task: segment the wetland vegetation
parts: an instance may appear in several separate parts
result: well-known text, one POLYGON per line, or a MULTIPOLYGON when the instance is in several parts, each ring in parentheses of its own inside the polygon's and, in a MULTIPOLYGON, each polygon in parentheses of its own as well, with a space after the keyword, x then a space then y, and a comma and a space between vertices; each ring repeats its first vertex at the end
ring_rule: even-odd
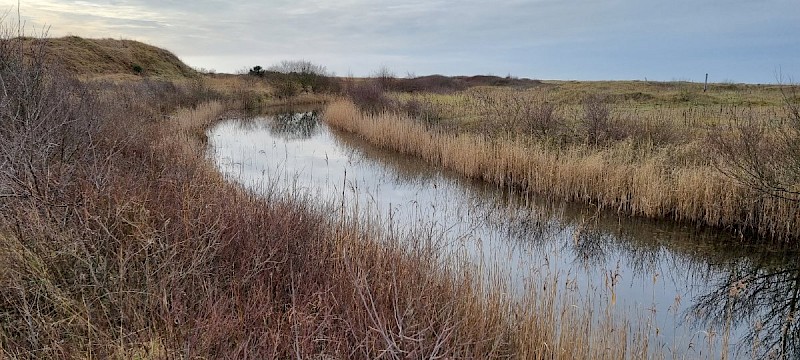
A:
MULTIPOLYGON (((698 84, 549 82, 491 77, 398 79, 330 79, 318 91, 299 83, 279 97, 294 74, 269 76, 206 74, 190 71, 167 52, 133 43, 70 38, 50 41, 16 37, 17 32, 6 28, 0 41, 0 337, 0 355, 11 358, 539 358, 543 359, 672 357, 687 353, 708 359, 729 356, 791 358, 798 356, 797 269, 792 249, 798 235, 796 151, 797 98, 788 87, 720 84, 703 93, 698 84), (442 251, 442 234, 427 226, 410 226, 388 235, 379 218, 366 219, 350 207, 274 187, 263 193, 232 182, 209 157, 207 131, 229 118, 248 118, 245 111, 289 104, 325 104, 324 121, 360 136, 345 141, 367 150, 372 145, 422 158, 435 167, 449 169, 448 182, 467 177, 485 181, 507 201, 528 204, 536 193, 549 202, 571 200, 595 206, 565 222, 576 260, 601 263, 606 255, 625 250, 645 259, 671 249, 683 259, 702 258, 697 274, 718 272, 690 310, 700 314, 706 334, 686 334, 693 349, 671 348, 660 337, 664 329, 645 313, 621 316, 612 309, 621 287, 612 267, 592 278, 599 293, 587 297, 567 291, 571 278, 555 272, 528 273, 521 291, 512 292, 501 274, 487 282, 485 270, 456 251, 442 251), (651 237, 641 247, 620 214, 680 221, 687 239, 651 237), (737 235, 724 241, 708 240, 703 224, 737 235), (52 44, 68 44, 57 53, 71 52, 66 66, 53 59, 52 44), (80 54, 87 48, 106 56, 88 58, 80 54), (735 323, 743 324, 740 333, 725 332, 735 323), (608 223, 617 231, 603 230, 598 223, 608 223)), ((318 135, 309 118, 288 115, 271 130, 298 142, 318 135)), ((513 232, 551 237, 550 221, 510 216, 496 218, 513 232)), ((399 161, 372 147, 372 158, 399 161)))

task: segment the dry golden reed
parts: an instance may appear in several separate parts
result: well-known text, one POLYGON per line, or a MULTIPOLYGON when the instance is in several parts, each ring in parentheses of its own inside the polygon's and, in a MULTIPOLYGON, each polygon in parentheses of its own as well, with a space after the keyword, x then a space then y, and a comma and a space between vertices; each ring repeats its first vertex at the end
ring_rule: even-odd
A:
MULTIPOLYGON (((673 146, 654 150, 639 161, 626 161, 631 156, 618 156, 624 145, 592 151, 578 147, 559 149, 515 139, 490 137, 472 133, 450 133, 433 130, 405 115, 389 112, 373 115, 362 113, 350 101, 343 100, 330 104, 325 110, 325 120, 333 126, 358 134, 375 145, 420 157, 427 161, 461 173, 467 176, 563 200, 586 202, 632 215, 700 223, 711 226, 733 228, 756 231, 762 235, 784 239, 800 237, 800 209, 791 201, 758 195, 726 177, 710 165, 670 166, 666 159, 682 148, 673 146)), ((698 146, 695 142, 680 146, 698 146)))

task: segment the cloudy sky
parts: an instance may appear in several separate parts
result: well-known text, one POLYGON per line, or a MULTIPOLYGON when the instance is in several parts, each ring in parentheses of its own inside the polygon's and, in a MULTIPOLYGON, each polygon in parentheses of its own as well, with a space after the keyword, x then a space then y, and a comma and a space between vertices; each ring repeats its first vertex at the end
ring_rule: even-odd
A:
MULTIPOLYGON (((633 79, 702 81, 705 73, 710 73, 710 80, 760 83, 775 82, 777 73, 800 80, 800 0, 405 0, 246 0, 230 1, 208 0, 21 0, 21 12, 29 33, 49 27, 49 36, 71 35, 138 40, 169 49, 190 65, 229 73, 256 65, 268 66, 285 59, 306 59, 320 64, 339 75, 368 75, 385 65, 399 76, 437 74, 456 75, 489 74, 548 79, 633 79)), ((16 0, 0 0, 0 8, 15 11, 16 0)))

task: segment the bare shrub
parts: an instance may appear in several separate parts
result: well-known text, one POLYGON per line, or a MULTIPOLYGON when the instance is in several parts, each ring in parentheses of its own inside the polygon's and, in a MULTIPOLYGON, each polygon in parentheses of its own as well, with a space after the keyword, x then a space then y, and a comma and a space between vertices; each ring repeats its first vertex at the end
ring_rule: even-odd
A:
POLYGON ((792 101, 797 90, 795 85, 783 91, 786 118, 782 121, 772 122, 759 121, 749 113, 740 118, 732 114, 728 124, 715 127, 710 133, 710 141, 716 153, 716 164, 720 171, 751 189, 763 194, 796 202, 800 200, 800 106, 796 101, 792 101))
POLYGON ((583 101, 583 117, 579 119, 578 133, 582 134, 584 140, 584 144, 594 146, 604 146, 633 136, 637 142, 642 139, 636 136, 647 135, 647 130, 641 129, 635 129, 630 126, 639 127, 637 123, 630 119, 622 119, 613 117, 613 110, 607 98, 604 96, 593 94, 585 97, 583 101))
POLYGON ((73 179, 76 169, 75 164, 83 160, 84 156, 93 152, 89 141, 97 130, 92 114, 91 93, 79 82, 63 75, 53 66, 46 65, 44 43, 26 49, 23 38, 0 39, 0 104, 0 176, 0 197, 21 199, 54 205, 69 202, 59 197, 70 184, 63 183, 63 179, 73 179))
POLYGON ((327 71, 326 67, 306 60, 284 60, 279 63, 270 67, 269 70, 281 73, 288 74, 294 73, 299 74, 307 74, 326 75, 327 71))
POLYGON ((77 279, 82 275, 97 275, 97 272, 83 272, 87 264, 97 269, 92 257, 85 257, 81 263, 76 255, 83 250, 75 240, 92 238, 81 209, 85 202, 83 189, 105 189, 107 171, 94 167, 105 162, 121 149, 113 145, 117 142, 103 139, 106 128, 96 120, 99 113, 96 100, 100 95, 45 61, 44 41, 32 41, 29 47, 23 37, 13 37, 7 29, 0 40, 0 162, 0 270, 0 306, 4 314, 0 326, 5 350, 13 357, 28 353, 35 357, 68 356, 67 346, 58 344, 62 331, 69 329, 70 336, 89 336, 75 324, 53 325, 60 321, 77 316, 78 306, 71 294, 85 290, 84 294, 109 288, 108 278, 95 276, 95 286, 84 286, 77 279), (101 143, 109 147, 101 150, 101 143))
POLYGON ((161 135, 158 128, 177 105, 192 106, 215 94, 201 83, 193 82, 184 85, 148 79, 120 84, 98 81, 83 83, 44 58, 46 42, 39 39, 25 39, 6 29, 0 37, 0 219, 0 327, 4 356, 15 358, 58 358, 91 356, 110 357, 118 348, 149 341, 169 342, 168 337, 155 335, 163 326, 163 312, 153 294, 164 292, 156 289, 164 278, 156 275, 159 259, 175 259, 180 247, 158 242, 168 228, 147 210, 148 193, 141 190, 149 184, 163 187, 170 177, 166 171, 174 161, 157 164, 160 155, 154 153, 152 145, 161 135))
POLYGON ((379 83, 372 81, 368 81, 364 82, 358 83, 352 85, 347 89, 347 93, 353 102, 355 104, 363 111, 372 114, 377 114, 388 110, 393 107, 393 101, 388 97, 386 95, 383 88, 379 83))
POLYGON ((437 123, 441 120, 441 115, 428 103, 415 98, 412 98, 404 103, 402 107, 403 111, 416 120, 428 125, 433 125, 437 123))
POLYGON ((532 136, 542 138, 546 138, 553 135, 559 131, 562 125, 562 121, 557 111, 556 105, 545 100, 541 99, 534 103, 530 103, 523 107, 523 117, 522 126, 524 130, 532 136))
POLYGON ((604 101, 602 97, 595 95, 588 95, 583 102, 584 116, 581 123, 583 129, 585 133, 586 138, 585 142, 588 144, 599 145, 606 139, 610 129, 611 115, 610 106, 604 101))
POLYGON ((614 127, 615 140, 629 138, 638 144, 646 144, 654 146, 660 146, 685 142, 690 137, 685 129, 678 128, 667 122, 659 121, 646 120, 633 116, 621 117, 614 120, 614 127))
POLYGON ((268 71, 276 73, 283 74, 281 81, 291 81, 296 83, 300 91, 307 92, 319 92, 330 88, 331 82, 327 70, 324 66, 316 64, 306 60, 285 60, 277 64, 270 67, 268 71))
POLYGON ((559 136, 563 129, 563 123, 557 111, 556 105, 547 101, 544 97, 521 91, 489 91, 475 91, 473 96, 479 108, 482 109, 483 115, 484 132, 498 134, 503 134, 507 136, 517 136, 523 134, 539 138, 546 138, 559 136))
POLYGON ((343 88, 343 84, 341 79, 340 79, 335 76, 331 75, 329 76, 322 76, 317 78, 313 88, 315 92, 333 94, 338 94, 342 93, 343 88))
POLYGON ((370 77, 385 91, 390 91, 394 90, 397 86, 397 79, 395 74, 386 66, 382 66, 382 67, 373 73, 370 77))
POLYGON ((294 82, 286 80, 288 81, 282 81, 275 85, 275 90, 274 94, 280 99, 287 99, 292 98, 296 96, 300 93, 300 89, 294 82))
POLYGON ((518 126, 519 117, 515 116, 511 116, 515 112, 511 109, 512 103, 519 104, 515 97, 516 94, 511 94, 512 101, 502 94, 486 90, 488 91, 477 91, 473 92, 473 100, 478 104, 478 108, 481 109, 483 117, 482 126, 482 132, 488 134, 511 134, 514 129, 518 126))

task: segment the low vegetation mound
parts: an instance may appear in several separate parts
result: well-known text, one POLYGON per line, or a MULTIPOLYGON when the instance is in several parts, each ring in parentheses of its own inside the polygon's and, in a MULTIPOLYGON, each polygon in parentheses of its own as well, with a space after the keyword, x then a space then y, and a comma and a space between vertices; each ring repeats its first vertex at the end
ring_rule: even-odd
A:
POLYGON ((60 38, 30 39, 26 45, 35 48, 43 46, 49 61, 57 60, 58 64, 71 73, 81 76, 132 75, 151 76, 172 79, 196 76, 196 72, 171 52, 154 46, 131 40, 99 39, 87 39, 75 36, 69 36, 60 38))
POLYGON ((526 88, 535 87, 542 84, 539 80, 511 77, 501 77, 488 75, 468 76, 455 76, 431 75, 408 78, 397 78, 392 76, 380 75, 372 80, 379 82, 385 90, 401 92, 419 92, 450 93, 465 90, 472 87, 485 86, 498 86, 503 87, 526 88))

